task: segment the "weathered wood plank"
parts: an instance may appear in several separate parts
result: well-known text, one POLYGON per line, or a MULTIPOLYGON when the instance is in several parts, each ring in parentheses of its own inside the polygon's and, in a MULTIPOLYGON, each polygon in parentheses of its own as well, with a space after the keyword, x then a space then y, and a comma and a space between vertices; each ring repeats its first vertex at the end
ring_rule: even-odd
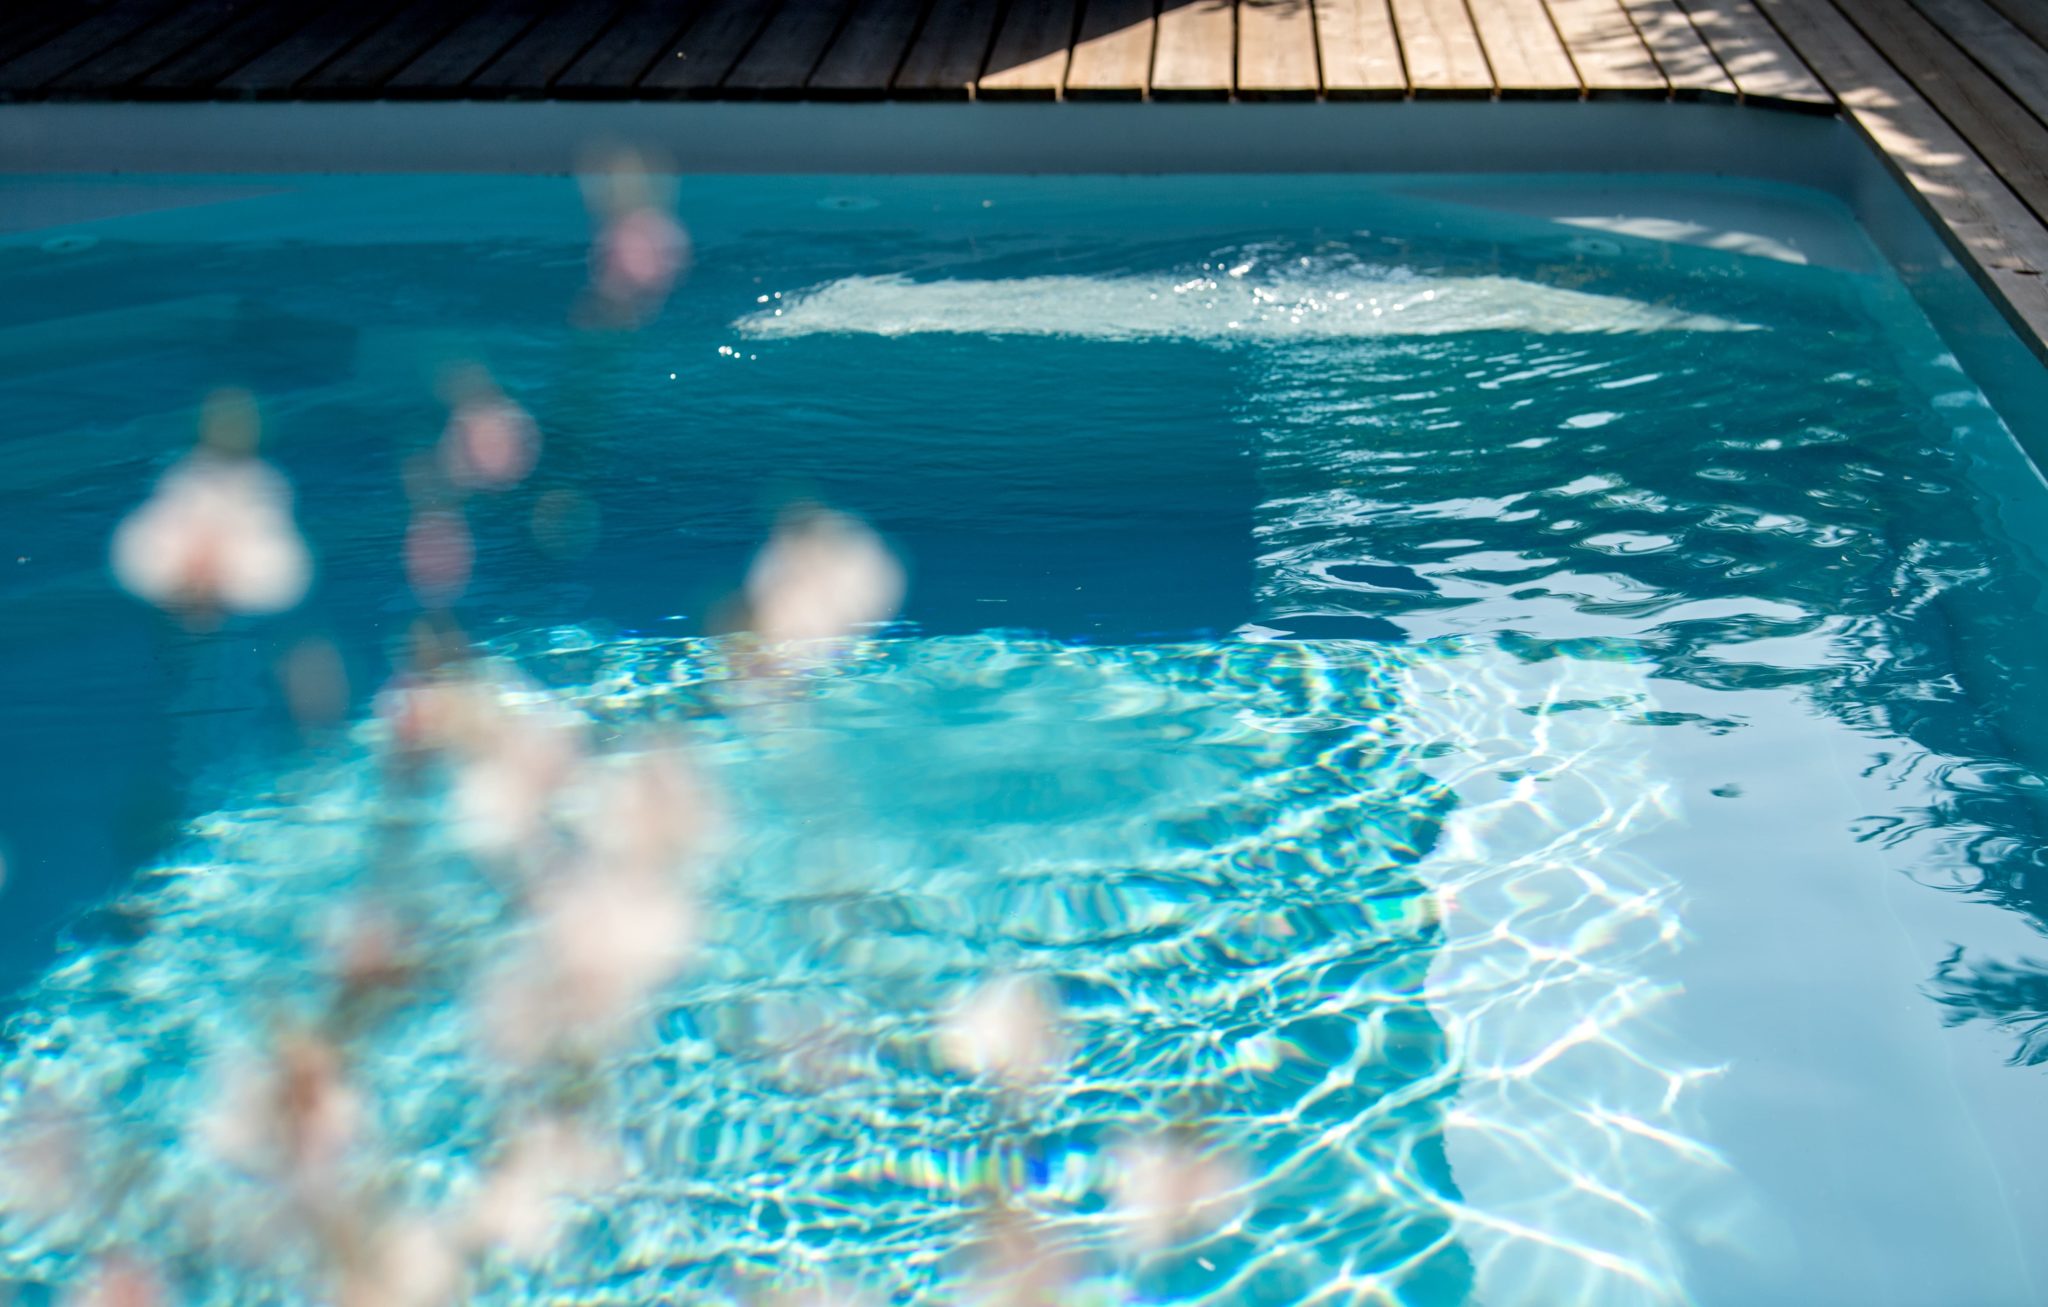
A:
POLYGON ((928 6, 927 0, 862 0, 811 75, 806 89, 813 95, 831 98, 881 98, 891 89, 897 70, 905 59, 928 6))
POLYGON ((279 94, 286 91, 349 48, 393 12, 395 4, 359 5, 345 1, 322 10, 319 15, 259 56, 227 74, 217 83, 218 90, 249 95, 279 94))
POLYGON ((125 88, 163 64, 187 52, 232 22, 254 0, 192 0, 51 82, 51 90, 103 92, 125 88))
POLYGON ((619 15, 620 0, 566 0, 517 38, 470 79, 469 85, 477 90, 510 94, 535 94, 545 91, 619 15))
POLYGON ((1780 106, 1833 112, 1833 103, 1827 93, 1765 17, 1747 0, 1680 0, 1696 28, 1734 82, 1741 98, 1780 106))
POLYGON ((1735 85, 1683 10, 1677 7, 1676 0, 1621 0, 1636 27, 1671 86, 1674 97, 1684 99, 1735 99, 1738 93, 1735 85))
POLYGON ((2036 349, 2048 360, 2048 231, 1943 117, 1828 0, 1763 0, 1764 8, 1792 39, 1819 78, 1838 96, 1845 111, 1964 251, 2036 349))
POLYGON ((378 25, 349 48, 300 81, 298 89, 309 94, 344 95, 375 90, 456 25, 469 12, 476 0, 413 0, 393 10, 387 22, 378 25))
POLYGON ((272 2, 247 7, 228 24, 177 56, 157 66, 137 84, 141 91, 160 94, 193 93, 209 89, 320 16, 330 5, 315 2, 302 6, 272 2))
POLYGON ((1086 0, 1079 31, 1067 72, 1065 94, 1071 98, 1140 98, 1148 91, 1154 43, 1155 22, 1153 0, 1086 0))
POLYGON ((1580 79, 1540 0, 1466 0, 1498 90, 1503 97, 1540 98, 1578 97, 1581 90, 1580 79))
POLYGON ((1321 89, 1314 11, 1310 0, 1240 0, 1237 18, 1237 94, 1246 99, 1312 99, 1321 89))
POLYGON ((63 29, 56 34, 0 65, 0 91, 24 92, 37 90, 106 52, 179 5, 180 0, 122 0, 63 29))
POLYGON ((490 0, 429 45, 389 78, 385 85, 387 90, 423 94, 449 94, 465 84, 538 22, 547 9, 547 0, 490 0))
POLYGON ((1418 97, 1435 96, 1485 97, 1493 94, 1494 82, 1491 68, 1463 0, 1391 0, 1391 6, 1412 92, 1418 97))
POLYGON ((1589 97, 1624 97, 1661 98, 1669 93, 1670 86, 1619 0, 1547 0, 1551 17, 1589 97))
POLYGON ((1931 103, 2043 222, 2048 222, 2048 129, 1904 0, 1857 0, 1847 12, 1852 21, 1927 102, 1931 103))
POLYGON ((979 77, 978 94, 985 98, 1051 98, 1059 95, 1066 80, 1070 47, 1074 38, 1077 15, 1077 0, 1011 0, 992 46, 988 47, 986 67, 979 77))
POLYGON ((613 21, 566 69, 556 76, 551 88, 557 95, 580 97, 614 96, 627 94, 660 58, 672 54, 675 41, 696 9, 690 0, 630 0, 613 21))
POLYGON ((1151 78, 1151 93, 1155 99, 1229 99, 1234 83, 1236 44, 1236 7, 1233 0, 1162 0, 1158 13, 1151 78))
POLYGON ((1400 98, 1408 92, 1408 81, 1387 0, 1314 0, 1314 11, 1325 94, 1331 98, 1400 98))
POLYGON ((800 93, 848 15, 852 0, 786 0, 722 84, 725 91, 736 96, 791 97, 800 93))
MULTIPOLYGON (((937 0, 896 76, 892 91, 904 98, 967 98, 973 96, 978 78, 986 84, 984 66, 992 73, 1004 68, 991 53, 992 42, 999 53, 1002 45, 995 28, 1001 10, 998 0, 937 0)), ((1063 39, 1058 50, 1063 66, 1065 47, 1063 39)))
POLYGON ((737 62, 774 11, 774 5, 760 0, 706 0, 688 25, 646 73, 638 85, 647 90, 683 94, 707 94, 717 87, 737 62))
POLYGON ((2048 124, 2048 52, 1983 0, 1913 0, 1922 14, 1972 57, 2043 122, 2048 124))
POLYGON ((2007 19, 2026 32, 2038 44, 2048 48, 2048 3, 2043 0, 1992 0, 1993 4, 2007 19))
POLYGON ((69 28, 101 12, 104 7, 63 3, 59 0, 43 0, 40 4, 32 0, 0 17, 0 65, 30 51, 61 34, 69 28))

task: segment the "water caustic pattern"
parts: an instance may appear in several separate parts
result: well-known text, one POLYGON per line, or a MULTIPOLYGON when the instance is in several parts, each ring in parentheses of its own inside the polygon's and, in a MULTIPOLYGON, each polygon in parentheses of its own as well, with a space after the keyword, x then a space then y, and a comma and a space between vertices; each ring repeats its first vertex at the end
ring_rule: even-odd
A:
MULTIPOLYGON (((460 1294, 486 1302, 2032 1303, 2048 1281, 2032 1231, 2045 1219, 2039 863, 2039 476, 1853 224, 1815 196, 1706 182, 1341 179, 744 179, 682 186, 687 244, 648 214, 652 255, 597 258, 566 182, 425 178, 336 182, 42 183, 0 248, 0 397, 9 409, 6 669, 38 693, 0 713, 37 762, 1 809, 15 899, 42 907, 0 950, 33 983, 11 1019, 0 1109, 16 1141, 84 1120, 61 1208, 12 1187, 0 1225, 0 1277, 40 1303, 125 1255, 181 1302, 317 1301, 347 1240, 293 1221, 303 1198, 221 1139, 239 1067, 337 1000, 323 940, 373 886, 406 906, 409 999, 351 1036, 345 1187, 440 1234, 370 1243, 423 1303, 448 1246, 475 1247, 460 1294), (585 738, 596 788, 678 744, 717 801, 688 912, 688 956, 564 1082, 507 1067, 503 973, 553 927, 476 821, 527 822, 457 766, 400 767, 418 718, 369 704, 408 613, 425 602, 484 634, 495 711, 585 738), (255 396, 315 567, 291 617, 150 616, 103 578, 108 539, 224 380, 255 396), (308 738, 253 684, 312 631, 359 688, 308 738), (574 1172, 559 1242, 503 1218, 522 1155, 574 1172), (420 450, 482 489, 408 506, 386 486, 420 450), (560 1137, 505 1127, 568 1106, 615 1146, 599 1166, 560 1137), (136 774, 159 821, 128 845, 80 835, 132 806, 136 774), (580 284, 690 265, 665 309, 640 280, 593 306, 580 284), (799 497, 860 513, 852 518, 774 515, 799 497), (50 954, 49 921, 101 899, 50 954)), ((572 1008, 515 983, 514 1027, 572 1008)), ((331 1079, 298 1053, 300 1099, 331 1079)))

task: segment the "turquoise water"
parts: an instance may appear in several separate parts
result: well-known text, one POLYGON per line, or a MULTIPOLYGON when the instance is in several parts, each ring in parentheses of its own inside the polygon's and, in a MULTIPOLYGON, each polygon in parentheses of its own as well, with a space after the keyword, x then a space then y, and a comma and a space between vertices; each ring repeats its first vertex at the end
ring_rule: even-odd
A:
POLYGON ((17 1136, 57 1101, 91 1124, 79 1196, 53 1213, 15 1191, 0 1229, 0 1281, 40 1303, 126 1249, 190 1302, 318 1301, 319 1258, 277 1219, 276 1190, 207 1144, 226 1067, 331 992, 315 960, 326 922, 402 850, 429 974, 351 1061, 365 1121, 360 1182, 418 1213, 460 1209, 533 1090, 483 1052, 463 968, 518 949, 510 896, 449 830, 442 792, 398 784, 373 705, 419 608, 402 566, 405 462, 440 436, 446 363, 480 360, 545 436, 528 483, 469 503, 476 577, 453 611, 525 709, 566 709, 611 753, 673 731, 723 797, 728 827, 704 871, 702 944, 595 1074, 592 1114, 621 1145, 618 1176, 572 1204, 563 1242, 539 1258, 480 1257, 468 1286, 477 1301, 974 1301, 992 1211, 1017 1215, 1061 1273, 1053 1302, 2028 1303, 2047 1293, 2048 1145, 2038 1127, 2048 1055, 2048 905, 2039 886, 2041 478, 1846 212, 1816 194, 1702 179, 704 179, 679 188, 695 264, 660 316, 635 332, 577 326, 590 222, 569 180, 426 178, 7 180, 0 204, 0 825, 0 972, 16 987, 0 1107, 17 1136), (222 383, 253 392, 316 565, 312 591, 291 612, 193 630, 122 594, 105 567, 112 528, 192 441, 201 399, 222 383), (831 658, 768 674, 719 617, 784 503, 802 496, 861 515, 904 561, 904 611, 831 658), (935 1053, 963 992, 1020 973, 1051 995, 1066 1056, 1045 1083, 1010 1092, 935 1053), (1221 1195, 1164 1241, 1134 1241, 1120 1202, 1132 1140, 1197 1139, 1221 1195), (279 689, 278 662, 310 636, 332 643, 348 673, 341 721, 303 729, 279 689), (547 496, 575 506, 572 531, 535 531, 547 496))

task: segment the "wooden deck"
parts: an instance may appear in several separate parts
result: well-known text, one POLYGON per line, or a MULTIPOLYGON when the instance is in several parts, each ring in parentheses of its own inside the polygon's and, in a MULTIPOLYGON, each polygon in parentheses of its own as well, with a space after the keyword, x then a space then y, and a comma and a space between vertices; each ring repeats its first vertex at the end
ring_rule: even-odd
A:
POLYGON ((1703 99, 1849 117, 1885 154, 2048 354, 2048 0, 14 0, 0 11, 0 100, 513 98, 657 99, 1362 100, 1441 97, 1703 99))

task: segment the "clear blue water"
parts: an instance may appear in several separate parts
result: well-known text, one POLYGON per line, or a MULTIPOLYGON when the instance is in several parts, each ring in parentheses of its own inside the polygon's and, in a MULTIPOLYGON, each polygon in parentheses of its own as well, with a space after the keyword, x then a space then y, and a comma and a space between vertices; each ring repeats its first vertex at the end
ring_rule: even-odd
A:
MULTIPOLYGON (((1703 179, 689 179, 679 195, 696 265, 659 319, 636 333, 574 327, 589 221, 569 180, 429 178, 5 180, 0 202, 0 978, 15 989, 0 1106, 15 1126, 51 1094, 87 1106, 99 1137, 97 1206, 0 1222, 0 1279, 41 1303, 111 1248, 138 1250, 191 1302, 306 1301, 305 1256, 233 1240, 275 1201, 194 1137, 218 1090, 213 1065, 321 991, 309 955, 322 909, 363 884, 396 811, 365 715, 418 608, 401 570, 402 466, 441 432, 440 365, 480 358, 546 434, 532 481, 471 505, 478 560, 458 620, 609 738, 658 722, 684 730, 732 800, 737 827, 710 879, 710 937, 603 1077, 627 1168, 539 1263, 486 1260, 471 1287, 480 1301, 759 1301, 828 1284, 865 1302, 951 1302, 970 1291, 976 1222, 998 1192, 1068 1258, 1072 1302, 2031 1303, 2046 1295, 2048 960, 2040 860, 2043 485, 1995 413, 1846 214, 1817 195, 1703 179), (191 443, 200 398, 222 383, 252 390, 318 565, 313 592, 291 613, 195 632, 119 591, 104 562, 112 526, 191 443), (909 569, 903 618, 762 701, 715 617, 784 503, 804 495, 862 515, 909 569), (1045 979, 1073 1052, 1054 1082, 1018 1099, 946 1068, 930 1047, 962 988, 1013 970, 1045 979), (1198 1129, 1233 1176, 1228 1215, 1140 1256, 1117 1237, 1118 1146, 1162 1127, 1198 1129), (351 674, 348 722, 307 736, 286 712, 275 667, 306 636, 332 640, 351 674), (535 503, 567 489, 596 509, 587 550, 536 547, 535 503)), ((460 1201, 521 1090, 482 1072, 458 992, 410 1008, 356 1068, 394 1190, 425 1210, 460 1201)), ((490 883, 429 834, 433 948, 464 957, 502 942, 490 883)))

